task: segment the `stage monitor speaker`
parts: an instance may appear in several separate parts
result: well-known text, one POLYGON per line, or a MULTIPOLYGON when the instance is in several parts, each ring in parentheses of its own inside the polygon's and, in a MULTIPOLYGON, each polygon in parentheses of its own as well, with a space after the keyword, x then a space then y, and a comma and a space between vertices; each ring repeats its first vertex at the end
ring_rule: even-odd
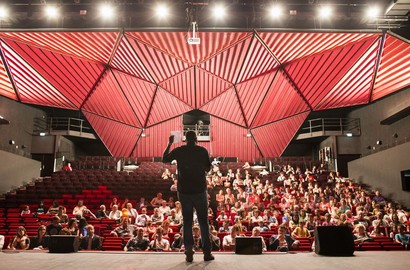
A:
POLYGON ((352 232, 349 227, 345 226, 317 226, 314 233, 315 243, 315 253, 322 255, 335 256, 352 256, 354 252, 354 241, 352 232))
POLYGON ((77 252, 79 247, 79 237, 75 236, 67 235, 51 235, 49 239, 49 245, 48 243, 50 253, 64 253, 77 252))
POLYGON ((262 254, 262 244, 263 238, 259 237, 236 237, 235 240, 235 253, 238 254, 262 254))
POLYGON ((410 170, 406 170, 401 172, 402 183, 402 187, 403 191, 410 191, 410 170))

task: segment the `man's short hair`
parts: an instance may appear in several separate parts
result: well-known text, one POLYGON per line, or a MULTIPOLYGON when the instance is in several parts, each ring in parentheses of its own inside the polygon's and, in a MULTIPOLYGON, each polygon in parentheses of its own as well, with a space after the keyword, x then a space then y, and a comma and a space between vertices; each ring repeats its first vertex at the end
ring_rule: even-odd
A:
POLYGON ((197 137, 195 132, 193 131, 188 131, 185 136, 186 136, 186 141, 189 142, 195 142, 197 141, 197 137))

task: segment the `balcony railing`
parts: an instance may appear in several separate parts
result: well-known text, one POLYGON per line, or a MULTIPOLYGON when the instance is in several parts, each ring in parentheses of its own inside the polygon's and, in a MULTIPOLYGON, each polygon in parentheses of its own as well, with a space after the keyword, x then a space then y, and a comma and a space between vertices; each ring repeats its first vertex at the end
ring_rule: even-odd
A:
POLYGON ((320 118, 308 120, 302 129, 302 132, 298 135, 297 139, 304 139, 312 137, 327 136, 332 136, 330 135, 339 136, 343 135, 352 136, 360 136, 361 132, 360 123, 360 118, 320 118))

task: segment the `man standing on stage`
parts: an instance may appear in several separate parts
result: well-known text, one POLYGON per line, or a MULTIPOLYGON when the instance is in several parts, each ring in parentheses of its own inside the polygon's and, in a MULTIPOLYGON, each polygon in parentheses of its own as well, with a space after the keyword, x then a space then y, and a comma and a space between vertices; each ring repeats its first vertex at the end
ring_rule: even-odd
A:
POLYGON ((215 260, 211 252, 211 246, 209 230, 208 215, 208 202, 206 178, 206 173, 211 169, 211 165, 208 152, 205 148, 196 145, 197 141, 197 137, 195 131, 188 131, 186 134, 186 145, 176 148, 170 152, 170 148, 174 140, 174 136, 169 137, 168 145, 163 155, 163 163, 168 162, 177 161, 178 179, 178 198, 182 205, 183 225, 183 237, 185 249, 186 261, 192 263, 194 254, 193 247, 194 243, 192 231, 193 219, 193 210, 195 207, 200 227, 202 242, 202 248, 205 261, 215 260))

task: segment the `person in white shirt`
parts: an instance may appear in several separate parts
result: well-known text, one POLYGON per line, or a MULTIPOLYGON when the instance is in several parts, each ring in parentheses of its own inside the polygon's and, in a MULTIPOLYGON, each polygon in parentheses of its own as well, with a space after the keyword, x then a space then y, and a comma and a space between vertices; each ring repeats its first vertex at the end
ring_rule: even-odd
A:
POLYGON ((158 227, 156 231, 156 233, 154 237, 154 240, 151 241, 149 247, 150 245, 150 249, 156 251, 166 251, 170 250, 170 245, 168 240, 163 238, 163 231, 162 227, 158 227))
POLYGON ((135 225, 137 225, 139 227, 145 227, 148 221, 150 221, 150 217, 147 214, 147 210, 145 207, 141 209, 141 214, 137 216, 136 220, 135 221, 135 225))
POLYGON ((260 236, 260 228, 258 227, 254 227, 252 231, 252 235, 250 236, 255 237, 259 237, 261 238, 262 246, 262 251, 267 251, 267 247, 265 242, 262 236, 260 236))
POLYGON ((118 210, 118 205, 113 205, 112 208, 112 210, 109 215, 109 219, 113 219, 117 221, 119 221, 120 220, 122 216, 122 212, 118 210))
POLYGON ((87 208, 83 203, 83 200, 79 200, 77 205, 73 210, 73 215, 83 217, 86 212, 87 208))
POLYGON ((167 205, 167 201, 165 200, 164 199, 161 203, 161 207, 160 205, 159 210, 162 215, 166 215, 166 216, 170 215, 170 210, 171 210, 169 206, 167 205))

